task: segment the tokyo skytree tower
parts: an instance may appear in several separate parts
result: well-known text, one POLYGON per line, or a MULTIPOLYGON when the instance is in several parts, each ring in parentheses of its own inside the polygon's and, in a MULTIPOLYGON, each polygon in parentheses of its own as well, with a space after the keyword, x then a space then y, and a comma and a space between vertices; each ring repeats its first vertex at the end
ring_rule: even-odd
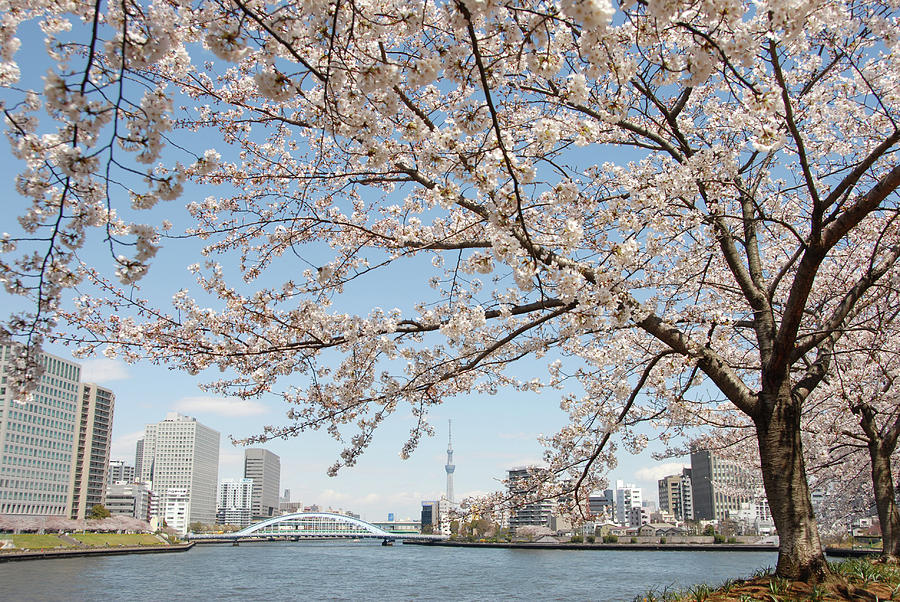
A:
POLYGON ((452 421, 448 420, 448 438, 447 461, 445 468, 447 475, 447 491, 446 496, 449 502, 454 503, 453 475, 455 468, 453 461, 452 438, 452 421))

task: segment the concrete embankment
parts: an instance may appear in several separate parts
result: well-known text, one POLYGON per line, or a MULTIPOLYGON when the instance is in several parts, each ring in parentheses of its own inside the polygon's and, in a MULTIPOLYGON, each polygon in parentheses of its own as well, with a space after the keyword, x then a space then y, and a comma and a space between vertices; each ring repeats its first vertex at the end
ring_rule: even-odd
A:
POLYGON ((404 541, 404 545, 424 545, 458 547, 500 548, 548 550, 607 550, 630 551, 723 551, 740 552, 744 551, 763 552, 777 552, 777 546, 771 545, 739 544, 672 544, 612 543, 608 544, 600 543, 538 543, 516 542, 497 543, 489 542, 431 541, 420 541, 411 540, 404 541))
MULTIPOLYGON (((586 543, 582 544, 568 543, 538 543, 516 542, 497 543, 489 542, 435 541, 412 541, 404 541, 405 545, 423 545, 459 547, 501 548, 548 550, 608 550, 631 551, 713 551, 746 552, 778 552, 778 547, 774 545, 740 544, 676 544, 614 543, 610 544, 598 543, 586 543)), ((873 549, 856 549, 832 547, 826 547, 826 556, 838 558, 845 557, 868 557, 880 554, 881 550, 873 549)))
POLYGON ((0 553, 0 562, 5 562, 25 560, 51 559, 77 557, 134 554, 145 554, 183 552, 188 550, 195 546, 193 542, 183 544, 150 546, 125 546, 67 549, 30 550, 22 551, 9 551, 0 553))
POLYGON ((834 557, 869 557, 882 554, 880 549, 858 549, 827 547, 826 550, 826 555, 834 557))

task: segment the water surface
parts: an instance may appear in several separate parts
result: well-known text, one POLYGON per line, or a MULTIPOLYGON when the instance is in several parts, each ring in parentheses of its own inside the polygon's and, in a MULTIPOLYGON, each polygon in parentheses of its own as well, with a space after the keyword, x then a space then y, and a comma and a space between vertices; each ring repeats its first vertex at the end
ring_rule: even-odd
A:
POLYGON ((757 569, 774 566, 778 556, 773 552, 692 552, 580 550, 537 550, 466 548, 401 545, 386 547, 370 542, 308 542, 244 543, 237 547, 229 545, 198 545, 184 553, 91 557, 0 563, 0 599, 9 600, 232 600, 572 600, 629 601, 651 589, 682 588, 699 583, 717 585, 726 579, 747 576, 757 569))

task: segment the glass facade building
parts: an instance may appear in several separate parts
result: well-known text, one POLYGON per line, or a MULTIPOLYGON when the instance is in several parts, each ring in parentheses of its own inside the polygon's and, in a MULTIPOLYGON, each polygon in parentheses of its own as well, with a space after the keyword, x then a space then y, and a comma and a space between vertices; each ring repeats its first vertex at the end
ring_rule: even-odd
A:
POLYGON ((16 361, 17 347, 3 344, 0 348, 0 514, 39 516, 66 516, 70 500, 72 467, 75 461, 77 430, 79 425, 80 365, 48 354, 42 354, 40 361, 44 369, 37 389, 25 399, 15 399, 6 385, 9 367, 16 361))

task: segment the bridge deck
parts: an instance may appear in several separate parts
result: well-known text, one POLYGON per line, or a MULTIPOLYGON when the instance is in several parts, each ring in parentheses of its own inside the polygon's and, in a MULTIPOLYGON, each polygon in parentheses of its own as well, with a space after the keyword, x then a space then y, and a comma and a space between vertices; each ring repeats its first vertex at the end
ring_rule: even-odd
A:
POLYGON ((393 533, 387 532, 383 534, 369 533, 349 533, 345 532, 323 533, 297 532, 285 531, 283 532, 257 532, 246 534, 236 533, 188 533, 187 538, 191 540, 215 540, 234 541, 244 539, 369 539, 410 540, 445 540, 449 538, 444 535, 421 534, 411 533, 393 533))
POLYGON ((404 532, 390 532, 358 518, 327 512, 300 512, 269 518, 232 533, 200 534, 189 533, 187 538, 198 540, 218 540, 235 541, 243 539, 307 539, 360 538, 390 540, 416 539, 423 540, 437 540, 448 539, 445 535, 424 534, 404 532))

